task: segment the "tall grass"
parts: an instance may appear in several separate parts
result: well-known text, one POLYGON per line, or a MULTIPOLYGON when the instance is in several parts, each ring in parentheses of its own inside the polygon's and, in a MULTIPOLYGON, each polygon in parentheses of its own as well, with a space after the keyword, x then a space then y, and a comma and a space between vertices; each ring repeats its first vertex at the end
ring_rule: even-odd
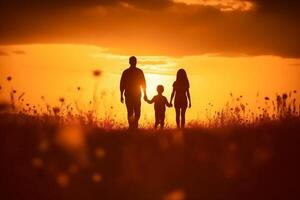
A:
MULTIPOLYGON (((66 123, 75 121, 79 121, 84 124, 91 126, 95 126, 107 129, 118 129, 126 126, 124 122, 120 122, 116 117, 113 106, 103 104, 103 99, 105 98, 106 92, 99 93, 98 88, 99 78, 103 72, 94 69, 93 74, 95 81, 93 93, 93 97, 89 102, 88 109, 83 109, 79 103, 81 94, 74 100, 61 97, 57 98, 57 105, 53 106, 48 103, 45 96, 41 96, 41 99, 44 105, 34 105, 26 101, 25 92, 19 92, 13 88, 11 83, 14 79, 8 75, 7 80, 11 86, 9 94, 10 103, 4 102, 0 103, 0 112, 4 112, 38 117, 42 120, 52 118, 62 123, 66 123), (99 106, 105 111, 101 117, 99 117, 99 106)), ((298 91, 294 90, 287 93, 277 94, 273 97, 266 96, 262 97, 257 94, 257 101, 263 101, 264 103, 260 105, 255 105, 255 108, 247 103, 245 99, 241 94, 237 96, 230 93, 229 100, 222 110, 217 111, 213 111, 213 106, 210 102, 206 109, 206 120, 202 121, 198 120, 192 120, 188 123, 188 127, 192 128, 203 127, 208 127, 212 128, 230 126, 245 126, 254 125, 271 121, 277 121, 286 120, 294 118, 299 118, 300 114, 300 106, 295 97, 298 91)), ((80 94, 82 89, 79 85, 75 89, 78 94, 80 94)), ((141 126, 144 128, 148 128, 151 126, 149 122, 141 126)), ((1 86, 0 91, 4 88, 1 86)))

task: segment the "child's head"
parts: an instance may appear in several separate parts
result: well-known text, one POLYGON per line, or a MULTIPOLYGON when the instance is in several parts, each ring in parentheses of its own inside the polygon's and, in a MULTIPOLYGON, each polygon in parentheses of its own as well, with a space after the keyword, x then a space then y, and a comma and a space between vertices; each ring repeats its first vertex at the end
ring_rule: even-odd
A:
POLYGON ((159 85, 158 84, 157 89, 158 94, 162 94, 164 92, 164 88, 163 85, 159 85))

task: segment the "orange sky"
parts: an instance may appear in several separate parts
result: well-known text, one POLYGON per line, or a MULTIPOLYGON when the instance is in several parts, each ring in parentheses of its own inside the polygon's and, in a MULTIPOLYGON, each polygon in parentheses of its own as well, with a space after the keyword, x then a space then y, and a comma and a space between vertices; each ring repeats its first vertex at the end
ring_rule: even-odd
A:
MULTIPOLYGON (((206 105, 210 102, 220 109, 228 101, 230 92, 246 96, 249 102, 255 104, 257 91, 264 95, 273 96, 278 93, 296 89, 299 90, 300 65, 299 12, 300 3, 296 1, 270 0, 149 0, 142 1, 136 0, 73 0, 49 0, 39 1, 29 0, 25 2, 12 0, 0 2, 0 26, 5 28, 0 28, 0 85, 4 88, 0 92, 1 99, 7 99, 8 90, 12 88, 26 92, 25 100, 41 105, 40 95, 44 95, 49 103, 56 105, 59 97, 65 97, 67 101, 80 101, 83 109, 88 109, 88 101, 92 98, 95 84, 98 88, 97 93, 107 109, 112 105, 120 118, 125 120, 125 107, 119 103, 118 85, 121 72, 128 66, 128 57, 135 54, 138 58, 138 66, 146 72, 149 96, 155 95, 155 86, 161 83, 165 84, 165 95, 169 97, 177 68, 185 68, 190 79, 193 107, 188 113, 188 119, 204 118, 206 105), (91 74, 94 69, 100 69, 103 73, 98 81, 91 74), (9 75, 13 76, 13 82, 9 85, 5 78, 9 75), (82 90, 79 94, 75 88, 81 86, 82 90)), ((143 104, 144 114, 152 116, 152 106, 143 104)), ((168 117, 173 118, 174 111, 170 108, 168 117)), ((98 111, 103 114, 105 109, 98 111)), ((166 120, 173 123, 173 119, 166 120)))
MULTIPOLYGON (((1 99, 7 99, 10 88, 16 89, 19 95, 24 91, 26 102, 45 106, 40 96, 45 96, 47 102, 53 105, 59 105, 58 97, 64 97, 67 103, 72 103, 79 100, 81 109, 86 110, 90 108, 88 102, 93 99, 93 92, 97 84, 98 111, 100 117, 113 106, 118 119, 125 120, 126 107, 119 102, 119 81, 122 71, 128 67, 128 55, 124 55, 113 53, 106 49, 95 46, 79 45, 56 45, 27 45, 5 46, 0 47, 10 56, 1 56, 1 65, 0 84, 4 87, 0 94, 1 99), (94 77, 91 72, 96 69, 100 69, 102 74, 99 79, 94 77), (10 75, 14 78, 12 82, 7 82, 6 77, 10 75), (77 91, 77 86, 81 86, 81 92, 77 91)), ((276 93, 288 92, 295 89, 300 91, 300 68, 298 59, 290 59, 273 56, 239 57, 227 57, 203 55, 199 56, 185 56, 181 57, 161 56, 138 56, 138 66, 144 70, 148 85, 147 90, 150 97, 156 94, 156 85, 161 84, 165 86, 165 94, 169 99, 176 72, 181 67, 186 69, 191 83, 192 109, 188 111, 187 116, 189 120, 196 119, 205 119, 208 103, 212 103, 215 109, 221 109, 230 99, 230 91, 237 96, 242 95, 249 104, 256 106, 257 92, 261 94, 260 100, 262 104, 264 96, 275 97, 276 93)), ((153 118, 153 106, 143 103, 142 121, 153 118)), ((170 124, 174 124, 174 109, 168 109, 167 120, 170 124)))

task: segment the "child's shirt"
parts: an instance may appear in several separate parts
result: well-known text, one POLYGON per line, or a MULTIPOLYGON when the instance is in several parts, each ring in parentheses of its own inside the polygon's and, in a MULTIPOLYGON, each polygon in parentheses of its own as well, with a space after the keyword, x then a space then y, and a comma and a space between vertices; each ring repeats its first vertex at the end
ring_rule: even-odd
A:
POLYGON ((153 103, 154 101, 154 107, 155 111, 160 112, 165 112, 166 106, 168 106, 169 108, 170 105, 166 97, 162 95, 157 95, 153 97, 149 102, 149 103, 153 103))

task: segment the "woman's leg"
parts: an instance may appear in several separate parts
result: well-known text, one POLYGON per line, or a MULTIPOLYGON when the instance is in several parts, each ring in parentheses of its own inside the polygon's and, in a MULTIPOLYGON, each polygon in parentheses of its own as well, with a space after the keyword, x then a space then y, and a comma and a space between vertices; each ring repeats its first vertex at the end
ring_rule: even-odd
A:
POLYGON ((180 108, 176 107, 175 106, 176 116, 176 120, 177 128, 180 128, 180 108))
POLYGON ((188 108, 184 107, 182 108, 181 109, 181 128, 184 128, 185 126, 185 117, 186 109, 188 108))

